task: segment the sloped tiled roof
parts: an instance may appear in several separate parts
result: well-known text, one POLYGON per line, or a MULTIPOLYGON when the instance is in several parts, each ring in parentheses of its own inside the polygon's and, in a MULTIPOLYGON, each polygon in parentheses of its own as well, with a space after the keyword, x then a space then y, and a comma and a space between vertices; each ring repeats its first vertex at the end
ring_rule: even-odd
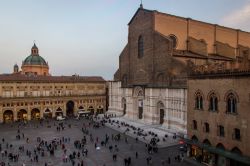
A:
POLYGON ((39 83, 41 82, 46 83, 44 82, 53 83, 72 83, 93 82, 105 82, 105 81, 102 77, 96 76, 58 76, 31 76, 19 74, 1 74, 0 77, 0 82, 39 82, 39 83))

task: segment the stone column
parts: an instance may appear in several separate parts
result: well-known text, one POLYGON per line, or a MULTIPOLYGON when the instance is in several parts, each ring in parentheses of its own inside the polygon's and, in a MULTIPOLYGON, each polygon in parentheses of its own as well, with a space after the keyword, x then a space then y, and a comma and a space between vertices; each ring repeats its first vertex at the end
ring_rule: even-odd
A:
POLYGON ((40 119, 44 118, 43 117, 43 115, 44 111, 42 105, 40 108, 40 119))
POLYGON ((3 110, 1 106, 0 109, 0 123, 3 123, 3 110))
POLYGON ((17 111, 18 111, 16 107, 14 107, 13 113, 14 117, 14 121, 17 121, 17 111))
POLYGON ((56 116, 55 111, 56 111, 54 107, 54 103, 51 108, 52 114, 52 118, 54 118, 56 116))
POLYGON ((66 103, 63 103, 63 106, 61 107, 63 110, 63 116, 64 116, 68 115, 66 113, 66 103))
POLYGON ((74 114, 73 112, 74 116, 77 116, 78 108, 78 101, 75 101, 74 104, 74 114))
POLYGON ((27 120, 30 121, 31 119, 31 112, 30 105, 28 105, 27 114, 27 120))

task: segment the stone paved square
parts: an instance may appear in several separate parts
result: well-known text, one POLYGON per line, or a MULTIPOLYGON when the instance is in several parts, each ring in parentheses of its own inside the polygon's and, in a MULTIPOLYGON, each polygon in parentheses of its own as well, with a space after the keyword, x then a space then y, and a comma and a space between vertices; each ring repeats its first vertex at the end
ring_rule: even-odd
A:
POLYGON ((181 153, 178 146, 173 146, 166 148, 160 148, 158 153, 148 154, 144 143, 140 141, 136 143, 135 139, 131 137, 128 137, 128 143, 126 143, 123 134, 120 141, 115 141, 111 139, 111 134, 115 135, 119 132, 105 126, 97 128, 93 128, 91 124, 89 127, 89 120, 83 119, 79 120, 71 119, 70 120, 60 121, 51 120, 40 123, 37 121, 33 121, 29 122, 25 125, 19 123, 5 124, 0 124, 0 141, 2 150, 1 152, 0 161, 5 163, 6 165, 17 166, 24 164, 27 166, 44 166, 45 164, 53 166, 62 166, 73 165, 72 162, 63 163, 63 154, 62 145, 58 145, 56 150, 54 152, 54 156, 50 155, 49 151, 47 151, 45 147, 45 153, 43 158, 40 153, 36 152, 38 156, 38 162, 34 162, 34 149, 38 147, 37 137, 39 137, 43 140, 49 143, 54 139, 61 140, 63 137, 71 140, 64 143, 67 150, 66 155, 68 156, 75 151, 76 153, 80 152, 80 158, 76 157, 74 160, 76 166, 81 165, 83 160, 83 166, 124 166, 124 158, 131 157, 131 165, 136 166, 147 166, 146 158, 150 156, 152 159, 152 165, 156 166, 160 166, 162 161, 171 157, 171 165, 185 166, 190 164, 183 162, 174 161, 174 157, 181 153), (84 135, 87 139, 87 143, 84 147, 88 149, 88 156, 82 156, 81 150, 74 147, 74 141, 79 140, 80 142, 84 135), (8 153, 19 154, 19 158, 18 162, 13 162, 2 154, 6 150, 8 153), (86 127, 93 136, 95 142, 91 142, 89 135, 83 134, 82 129, 84 123, 86 127), (106 134, 110 137, 109 142, 106 146, 101 146, 100 142, 105 139, 106 134), (117 145, 119 150, 116 152, 110 152, 108 147, 111 145, 117 145), (63 122, 66 129, 57 131, 57 127, 63 122), (18 134, 18 128, 19 124, 20 135, 21 137, 19 141, 16 137, 18 134), (96 137, 98 137, 97 147, 101 147, 98 151, 95 147, 96 137), (117 153, 117 161, 113 161, 112 156, 117 153), (31 157, 28 157, 26 153, 27 150, 31 151, 31 157), (24 146, 24 150, 23 152, 19 150, 19 146, 24 146), (136 150, 138 153, 138 159, 135 158, 136 150), (28 143, 26 142, 27 138, 30 139, 28 143))

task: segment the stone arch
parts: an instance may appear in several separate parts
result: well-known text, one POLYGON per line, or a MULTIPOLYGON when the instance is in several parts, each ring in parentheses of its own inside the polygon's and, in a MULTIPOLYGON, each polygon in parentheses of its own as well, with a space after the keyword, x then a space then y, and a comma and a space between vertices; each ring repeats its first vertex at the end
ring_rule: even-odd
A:
POLYGON ((141 119, 143 118, 143 105, 144 93, 144 89, 142 87, 138 86, 136 86, 133 90, 133 96, 134 98, 133 103, 134 109, 138 111, 138 117, 136 118, 141 119))
POLYGON ((239 98, 237 94, 237 93, 232 90, 230 90, 225 94, 224 99, 225 103, 226 101, 226 109, 227 113, 237 113, 237 103, 239 102, 239 98))
POLYGON ((127 115, 126 114, 127 105, 126 100, 123 96, 121 104, 122 102, 122 105, 121 106, 123 110, 123 115, 127 115))
POLYGON ((207 97, 207 101, 209 101, 211 96, 215 95, 218 99, 219 102, 220 98, 219 93, 218 94, 215 90, 211 90, 208 94, 207 97))
POLYGON ((48 108, 47 107, 44 111, 43 116, 46 120, 47 119, 52 118, 52 111, 48 108))
POLYGON ((14 114, 12 110, 5 110, 3 114, 3 122, 5 123, 14 122, 14 114))
POLYGON ((37 108, 33 108, 31 111, 31 120, 36 120, 40 119, 40 110, 37 108))
POLYGON ((232 90, 230 90, 226 92, 224 97, 224 101, 227 101, 228 96, 231 94, 233 94, 235 96, 236 100, 236 102, 239 102, 239 98, 238 94, 234 91, 232 90))
POLYGON ((103 114, 104 112, 103 105, 99 105, 97 108, 97 114, 103 114))
POLYGON ((23 121, 28 119, 28 115, 27 110, 23 109, 20 109, 17 114, 17 120, 19 121, 23 121))
POLYGON ((61 107, 58 107, 55 112, 55 115, 58 116, 63 116, 63 111, 61 107))
POLYGON ((83 106, 79 106, 78 109, 82 111, 84 110, 84 107, 83 106))
POLYGON ((158 120, 159 124, 163 124, 164 123, 165 111, 165 107, 162 101, 158 101, 157 104, 157 109, 156 114, 158 115, 158 119, 160 120, 158 120))
POLYGON ((90 111, 90 112, 93 116, 94 112, 94 107, 90 105, 89 107, 88 105, 88 111, 90 111))
POLYGON ((212 111, 218 111, 218 109, 219 95, 213 90, 209 92, 207 96, 207 100, 209 104, 209 110, 212 111))
POLYGON ((142 87, 138 86, 134 88, 134 96, 137 97, 143 97, 144 96, 144 92, 142 87))
POLYGON ((204 100, 204 96, 201 90, 198 89, 195 93, 194 95, 195 103, 195 109, 202 110, 203 108, 204 100))
POLYGON ((204 95, 202 91, 199 89, 195 91, 194 97, 198 96, 196 95, 201 95, 203 98, 204 100, 204 95))
POLYGON ((207 139, 206 139, 202 142, 206 145, 207 145, 211 146, 211 142, 207 139))
POLYGON ((216 149, 217 148, 224 150, 225 150, 225 146, 221 143, 219 143, 216 145, 216 149))
POLYGON ((235 148, 232 148, 231 152, 241 155, 242 154, 241 150, 237 147, 233 147, 235 148))
POLYGON ((74 108, 75 104, 74 101, 70 100, 66 103, 66 115, 70 117, 74 116, 74 108))

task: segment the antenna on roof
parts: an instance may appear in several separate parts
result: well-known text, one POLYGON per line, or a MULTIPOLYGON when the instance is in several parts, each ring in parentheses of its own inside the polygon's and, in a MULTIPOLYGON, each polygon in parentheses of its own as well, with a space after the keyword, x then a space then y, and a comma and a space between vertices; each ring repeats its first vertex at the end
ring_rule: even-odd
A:
POLYGON ((140 7, 142 10, 143 8, 143 4, 142 0, 141 0, 140 7))

